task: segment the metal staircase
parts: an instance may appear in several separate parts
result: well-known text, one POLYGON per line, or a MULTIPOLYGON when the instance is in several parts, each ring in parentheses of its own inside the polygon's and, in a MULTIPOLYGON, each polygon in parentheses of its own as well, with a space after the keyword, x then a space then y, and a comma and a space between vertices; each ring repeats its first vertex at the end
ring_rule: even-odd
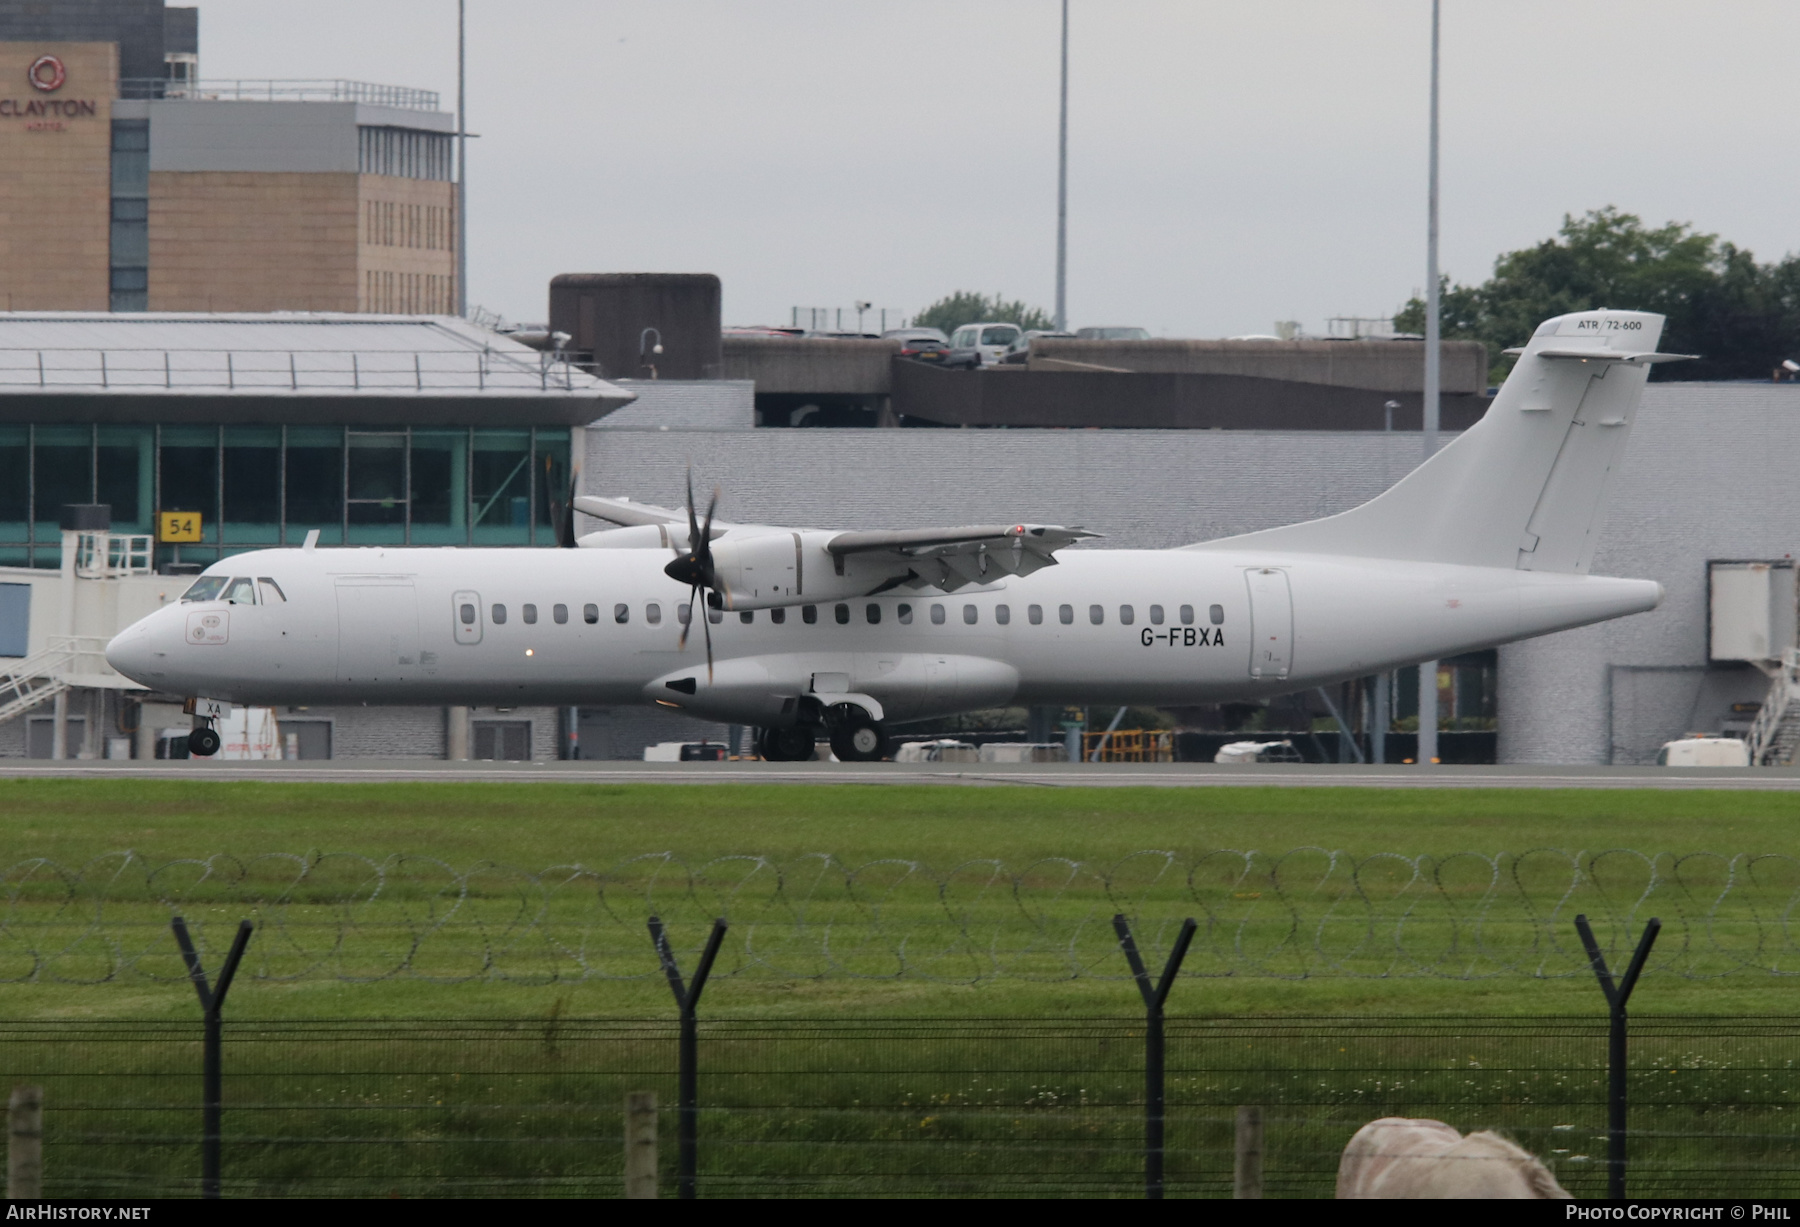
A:
POLYGON ((106 668, 104 658, 106 638, 93 636, 49 636, 43 650, 0 669, 0 724, 14 718, 76 685, 100 685, 118 688, 123 680, 115 675, 103 681, 99 677, 106 668))
POLYGON ((1794 763, 1796 752, 1800 747, 1800 651, 1790 647, 1783 652, 1779 667, 1774 673, 1768 694, 1747 736, 1750 763, 1760 766, 1788 766, 1794 763))

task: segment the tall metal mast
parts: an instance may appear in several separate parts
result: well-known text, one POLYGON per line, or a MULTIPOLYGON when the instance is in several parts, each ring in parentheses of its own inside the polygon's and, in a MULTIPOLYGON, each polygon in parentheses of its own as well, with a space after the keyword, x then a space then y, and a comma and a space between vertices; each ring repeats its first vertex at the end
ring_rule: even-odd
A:
POLYGON ((457 170, 455 200, 455 308, 457 316, 466 317, 468 312, 467 280, 466 127, 465 50, 465 0, 458 0, 457 8, 458 26, 457 59, 457 170))
MULTIPOLYGON (((1441 359, 1439 260, 1439 41, 1441 0, 1432 0, 1430 59, 1427 272, 1422 438, 1423 460, 1428 461, 1437 450, 1440 415, 1441 359)), ((1437 660, 1419 665, 1419 715, 1417 763, 1429 766, 1438 755, 1438 711, 1437 660)))
POLYGON ((1054 326, 1059 332, 1067 329, 1066 297, 1067 162, 1068 150, 1068 70, 1069 38, 1069 0, 1061 0, 1061 56, 1056 269, 1054 326))

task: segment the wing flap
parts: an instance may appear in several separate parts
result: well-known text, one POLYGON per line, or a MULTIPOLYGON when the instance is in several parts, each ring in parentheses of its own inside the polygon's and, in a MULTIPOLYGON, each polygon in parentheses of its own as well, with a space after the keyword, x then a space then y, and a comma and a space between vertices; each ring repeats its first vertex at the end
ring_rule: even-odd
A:
POLYGON ((860 571, 870 566, 891 571, 883 586, 939 587, 947 591, 990 582, 1002 576, 1022 576, 1055 564, 1054 551, 1080 540, 1098 537, 1097 533, 1061 525, 972 525, 949 528, 839 533, 824 545, 842 575, 846 559, 858 558, 860 571))

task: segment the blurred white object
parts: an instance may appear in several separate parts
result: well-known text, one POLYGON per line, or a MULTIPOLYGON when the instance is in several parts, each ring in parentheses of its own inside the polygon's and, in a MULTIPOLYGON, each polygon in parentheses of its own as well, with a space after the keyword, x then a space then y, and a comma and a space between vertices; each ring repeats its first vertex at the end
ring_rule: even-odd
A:
POLYGON ((1707 737, 1691 737, 1665 743, 1657 755, 1657 765, 1676 767, 1747 767, 1750 763, 1747 743, 1737 738, 1707 737))

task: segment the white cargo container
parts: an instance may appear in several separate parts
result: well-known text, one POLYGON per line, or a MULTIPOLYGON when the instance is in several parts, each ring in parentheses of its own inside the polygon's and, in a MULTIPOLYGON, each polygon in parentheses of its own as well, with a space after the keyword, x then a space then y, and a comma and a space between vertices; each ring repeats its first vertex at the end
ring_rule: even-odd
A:
POLYGON ((1674 767, 1745 767, 1749 765, 1748 744, 1741 739, 1697 736, 1664 743, 1657 757, 1657 764, 1674 767))
POLYGON ((1709 563, 1709 658, 1714 661, 1768 662, 1781 660, 1783 651, 1796 645, 1797 596, 1795 563, 1786 560, 1770 562, 1744 561, 1714 561, 1709 563))

